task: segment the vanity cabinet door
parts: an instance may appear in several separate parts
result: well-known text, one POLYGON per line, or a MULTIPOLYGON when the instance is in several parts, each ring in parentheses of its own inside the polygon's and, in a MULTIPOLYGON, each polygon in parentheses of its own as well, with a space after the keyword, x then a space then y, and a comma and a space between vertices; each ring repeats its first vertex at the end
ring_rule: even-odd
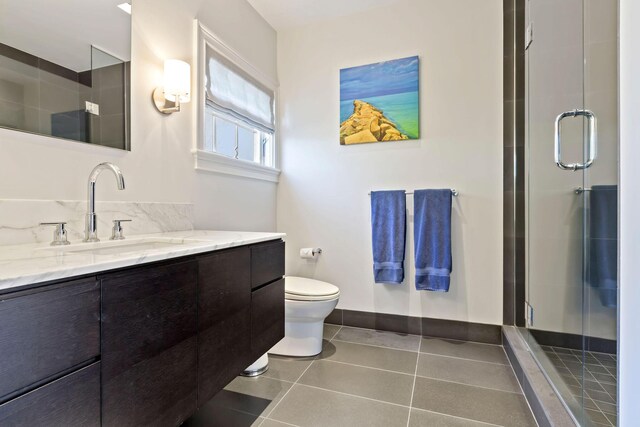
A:
POLYGON ((104 426, 178 426, 196 410, 197 379, 196 374, 197 365, 196 308, 197 266, 196 261, 185 261, 148 266, 101 277, 102 293, 102 421, 104 426))
POLYGON ((100 363, 97 362, 12 400, 0 405, 0 425, 7 427, 20 427, 24 426, 35 427, 100 427, 100 363))
POLYGON ((284 275, 285 267, 285 253, 284 255, 285 243, 279 240, 258 244, 251 246, 251 284, 252 288, 256 288, 280 278, 284 275))
POLYGON ((199 331, 198 346, 198 401, 199 407, 204 404, 249 365, 253 362, 251 358, 251 291, 250 276, 251 260, 249 247, 245 246, 222 251, 198 258, 198 326, 199 331))
POLYGON ((97 358, 100 353, 100 290, 96 279, 84 279, 41 288, 0 295, 0 402, 3 402, 57 376, 81 363, 97 358))
POLYGON ((252 312, 251 341, 251 347, 253 360, 256 360, 282 339, 284 335, 285 298, 284 291, 284 279, 281 279, 264 286, 252 292, 251 308, 252 312))

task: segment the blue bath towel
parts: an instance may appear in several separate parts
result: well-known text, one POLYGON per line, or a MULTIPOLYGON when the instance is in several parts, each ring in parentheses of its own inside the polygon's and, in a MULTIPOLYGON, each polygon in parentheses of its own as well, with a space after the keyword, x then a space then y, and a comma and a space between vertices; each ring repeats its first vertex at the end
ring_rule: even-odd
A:
POLYGON ((450 274, 452 270, 451 235, 451 212, 452 196, 450 188, 439 190, 415 190, 414 195, 414 239, 416 278, 416 289, 423 290, 448 292, 450 283, 450 274))
POLYGON ((405 237, 406 233, 406 201, 405 190, 397 191, 377 191, 371 193, 371 212, 374 279, 376 283, 393 283, 400 284, 404 279, 405 237))
POLYGON ((601 185, 592 187, 589 206, 590 210, 589 280, 591 286, 597 289, 603 306, 614 308, 617 304, 617 185, 601 185))

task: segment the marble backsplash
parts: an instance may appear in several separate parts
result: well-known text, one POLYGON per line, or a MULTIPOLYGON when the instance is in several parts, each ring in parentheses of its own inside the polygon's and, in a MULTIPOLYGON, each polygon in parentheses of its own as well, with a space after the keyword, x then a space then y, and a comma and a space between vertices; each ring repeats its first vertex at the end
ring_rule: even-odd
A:
MULTIPOLYGON (((54 231, 53 227, 38 225, 43 222, 67 222, 68 238, 72 242, 82 240, 85 226, 86 201, 19 200, 0 199, 0 245, 7 245, 50 242, 54 231)), ((98 218, 98 235, 101 240, 108 240, 111 235, 112 223, 113 219, 131 219, 131 222, 122 223, 125 236, 160 232, 192 230, 194 221, 194 204, 182 203, 128 202, 96 202, 96 210, 98 218)))

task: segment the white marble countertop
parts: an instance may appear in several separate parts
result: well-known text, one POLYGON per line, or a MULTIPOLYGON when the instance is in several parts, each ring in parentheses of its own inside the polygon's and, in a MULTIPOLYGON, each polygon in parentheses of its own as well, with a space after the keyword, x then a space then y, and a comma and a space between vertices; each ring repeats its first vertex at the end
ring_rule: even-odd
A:
POLYGON ((130 236, 125 240, 119 241, 104 240, 98 243, 89 243, 73 242, 69 245, 54 247, 46 243, 0 246, 0 291, 32 284, 90 274, 174 258, 266 241, 284 238, 285 234, 279 233, 245 232, 193 230, 130 236))

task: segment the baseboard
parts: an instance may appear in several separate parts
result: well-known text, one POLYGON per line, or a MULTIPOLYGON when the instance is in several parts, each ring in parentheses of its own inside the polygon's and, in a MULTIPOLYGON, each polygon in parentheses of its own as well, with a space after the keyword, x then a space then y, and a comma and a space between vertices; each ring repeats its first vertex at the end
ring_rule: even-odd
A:
POLYGON ((590 351, 613 354, 617 353, 617 344, 616 340, 612 340, 595 337, 583 337, 582 335, 531 329, 528 330, 534 337, 539 345, 562 347, 579 350, 583 349, 590 351))
POLYGON ((451 320, 409 316, 381 313, 336 309, 325 319, 326 323, 401 333, 436 337, 441 338, 496 344, 502 344, 501 325, 495 325, 451 320))

